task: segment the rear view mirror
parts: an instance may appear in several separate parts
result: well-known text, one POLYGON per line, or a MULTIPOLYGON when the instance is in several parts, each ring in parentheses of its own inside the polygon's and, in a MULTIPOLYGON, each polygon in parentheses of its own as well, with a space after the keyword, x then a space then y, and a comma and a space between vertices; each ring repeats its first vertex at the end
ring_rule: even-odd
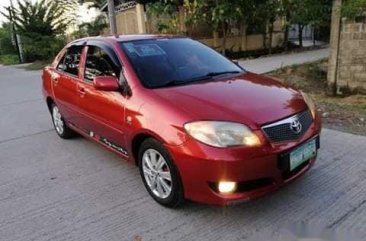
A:
POLYGON ((118 79, 116 77, 110 76, 96 76, 93 82, 95 89, 103 91, 118 91, 119 89, 118 79))

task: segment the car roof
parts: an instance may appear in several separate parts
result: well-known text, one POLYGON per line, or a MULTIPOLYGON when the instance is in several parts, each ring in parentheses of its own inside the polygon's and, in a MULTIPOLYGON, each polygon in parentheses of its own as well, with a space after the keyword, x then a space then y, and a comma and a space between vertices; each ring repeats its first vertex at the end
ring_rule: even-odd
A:
POLYGON ((136 34, 132 35, 124 35, 108 36, 88 37, 80 39, 75 40, 70 43, 70 45, 78 44, 79 43, 83 43, 87 41, 91 41, 96 40, 96 41, 119 42, 138 41, 140 40, 159 39, 163 39, 184 38, 188 38, 188 37, 181 35, 175 35, 155 34, 136 34))

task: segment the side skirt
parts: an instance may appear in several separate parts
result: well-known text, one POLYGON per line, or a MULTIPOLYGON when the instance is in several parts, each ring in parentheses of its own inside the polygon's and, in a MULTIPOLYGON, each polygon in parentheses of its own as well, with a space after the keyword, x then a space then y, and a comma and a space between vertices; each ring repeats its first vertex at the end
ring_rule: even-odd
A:
POLYGON ((84 137, 85 137, 90 140, 99 144, 110 151, 114 152, 115 153, 123 158, 127 161, 131 163, 132 163, 132 161, 126 149, 117 145, 113 143, 107 139, 99 136, 90 131, 84 131, 80 129, 74 125, 70 123, 67 123, 69 127, 84 137))

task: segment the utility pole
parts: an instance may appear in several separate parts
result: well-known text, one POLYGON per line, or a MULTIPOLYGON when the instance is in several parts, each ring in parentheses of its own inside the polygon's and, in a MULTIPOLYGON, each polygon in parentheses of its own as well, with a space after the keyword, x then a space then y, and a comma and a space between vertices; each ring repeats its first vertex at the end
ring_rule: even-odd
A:
POLYGON ((12 0, 10 0, 10 6, 9 13, 10 19, 12 26, 12 30, 13 38, 15 42, 16 48, 18 54, 18 58, 20 63, 23 63, 23 58, 21 48, 19 39, 20 41, 18 34, 16 32, 16 27, 15 25, 13 13, 14 13, 13 4, 12 0))
POLYGON ((114 0, 108 0, 108 13, 110 25, 111 36, 112 35, 116 36, 117 34, 117 29, 116 20, 115 9, 114 0))

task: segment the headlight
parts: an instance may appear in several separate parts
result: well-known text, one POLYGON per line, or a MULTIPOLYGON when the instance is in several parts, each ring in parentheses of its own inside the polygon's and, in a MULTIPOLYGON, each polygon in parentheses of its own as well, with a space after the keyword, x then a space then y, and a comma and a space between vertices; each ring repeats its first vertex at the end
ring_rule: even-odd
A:
POLYGON ((257 135, 256 135, 246 126, 242 124, 230 122, 218 121, 199 121, 185 124, 184 127, 188 134, 197 140, 211 146, 218 147, 244 146, 256 146, 260 145, 260 141, 257 135))
POLYGON ((309 95, 302 92, 301 91, 302 97, 303 95, 304 100, 308 107, 311 112, 313 119, 315 119, 316 109, 315 103, 314 102, 309 96, 309 95))

